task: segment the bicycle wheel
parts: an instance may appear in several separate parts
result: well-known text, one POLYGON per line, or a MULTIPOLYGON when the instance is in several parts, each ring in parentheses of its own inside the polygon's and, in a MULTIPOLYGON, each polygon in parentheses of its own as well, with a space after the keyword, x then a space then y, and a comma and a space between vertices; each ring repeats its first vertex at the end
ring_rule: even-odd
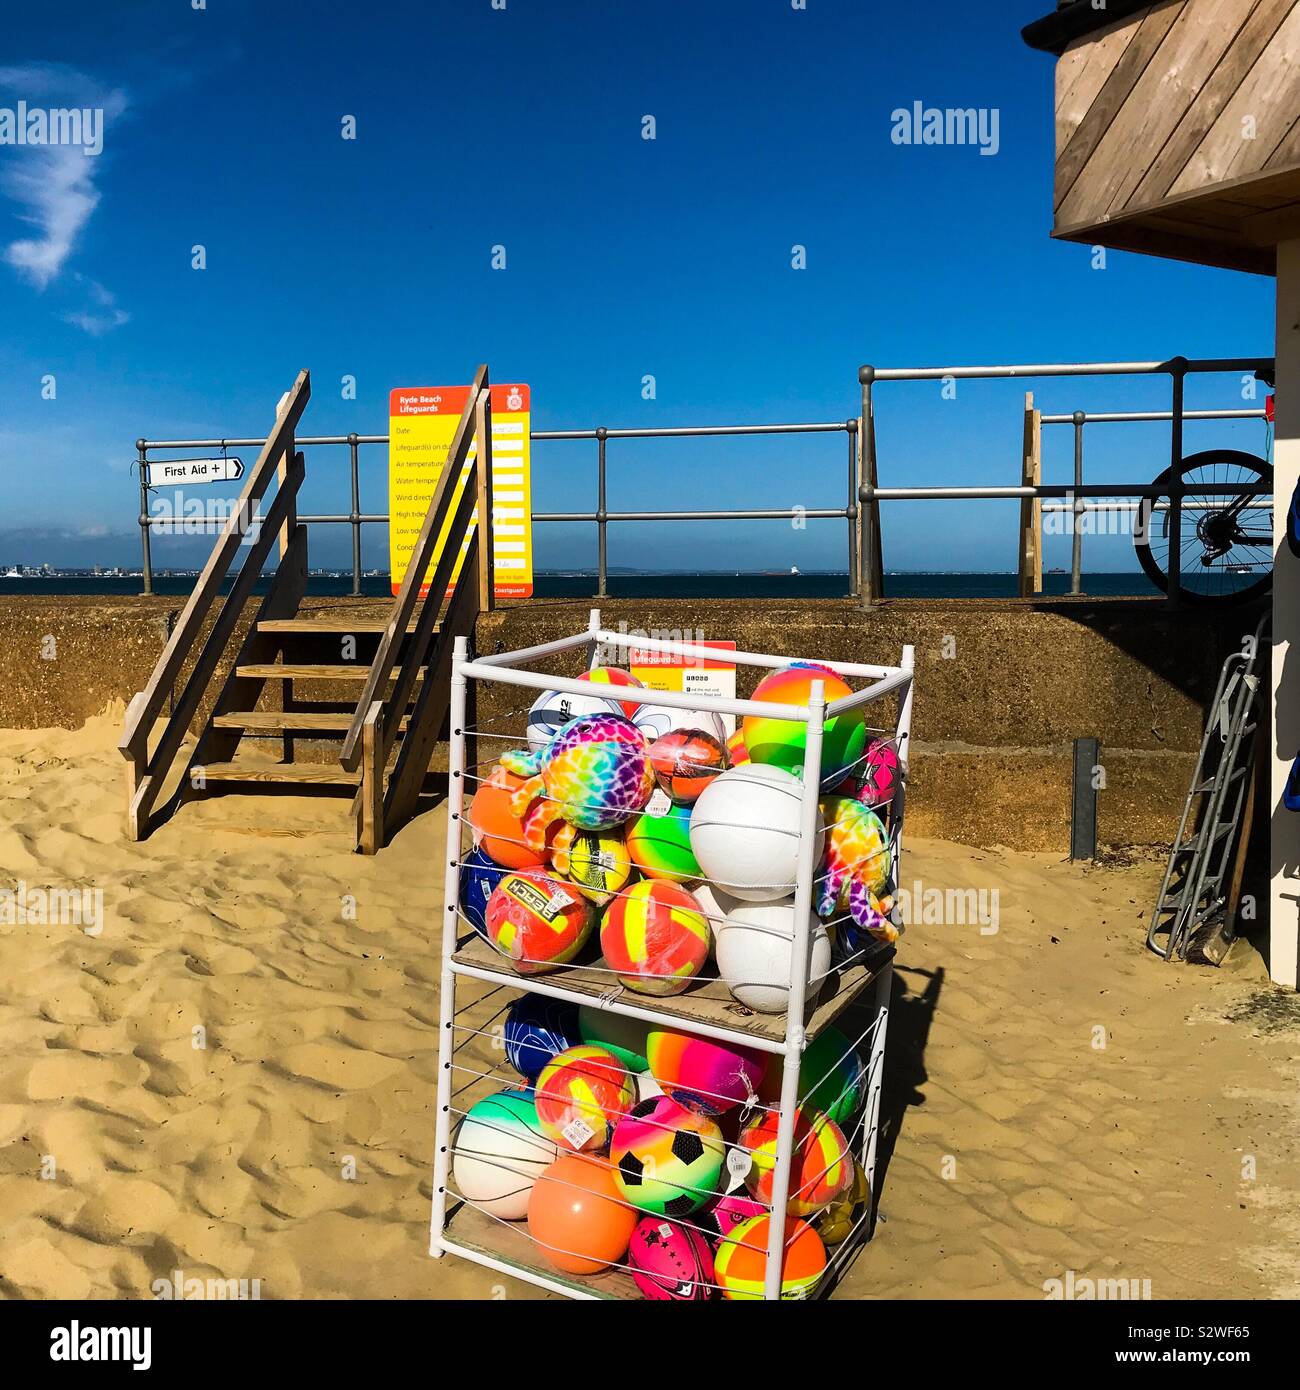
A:
MULTIPOLYGON (((1184 490, 1179 543, 1181 593, 1187 602, 1204 606, 1227 606, 1247 602, 1270 590, 1273 564, 1272 523, 1273 469, 1265 460, 1241 451, 1215 448, 1184 458, 1180 471, 1184 490), (1250 484, 1258 489, 1241 498, 1213 494, 1214 484, 1250 484)), ((1142 569, 1159 589, 1168 591, 1170 494, 1142 498, 1135 517, 1134 544, 1142 569)), ((1169 488, 1173 474, 1168 468, 1154 479, 1154 486, 1169 488)))

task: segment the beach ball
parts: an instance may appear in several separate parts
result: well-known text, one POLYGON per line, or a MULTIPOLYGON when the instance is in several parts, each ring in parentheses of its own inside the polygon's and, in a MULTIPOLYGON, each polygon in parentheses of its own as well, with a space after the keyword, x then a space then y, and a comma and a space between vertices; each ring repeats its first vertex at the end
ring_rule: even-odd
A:
MULTIPOLYGON (((771 1217, 765 1213, 743 1222, 720 1242, 715 1253, 715 1276, 725 1299, 736 1300, 762 1299, 763 1295, 771 1217)), ((780 1289, 781 1299, 804 1299, 813 1291, 826 1266, 826 1252, 822 1240, 807 1222, 788 1216, 785 1221, 780 1289)))
MULTIPOLYGON (((789 1215, 800 1217, 812 1215, 827 1206, 850 1189, 853 1179, 853 1158, 843 1132, 827 1115, 807 1107, 800 1107, 795 1118, 794 1145, 787 1208, 789 1215)), ((740 1142, 753 1161, 744 1181, 754 1197, 771 1206, 777 1146, 778 1112, 769 1109, 754 1119, 741 1133, 740 1142)))
POLYGON ((701 869, 692 850, 690 836, 691 808, 684 805, 668 805, 661 815, 648 809, 629 822, 626 832, 627 851, 634 865, 648 877, 678 883, 701 876, 701 869))
MULTIPOLYGON (((866 1097, 868 1074, 866 1065, 856 1048, 838 1028, 830 1026, 823 1029, 805 1049, 801 1060, 798 1099, 800 1105, 809 1106, 824 1113, 837 1124, 844 1125, 857 1113, 866 1097)), ((773 1065, 760 1088, 760 1099, 774 1105, 779 1103, 783 1068, 773 1065)))
MULTIPOLYGON (((691 810, 689 840, 702 875, 734 897, 750 901, 768 901, 788 897, 795 891, 802 810, 802 783, 790 773, 776 767, 752 763, 722 772, 702 793, 691 810)), ((814 866, 820 861, 823 848, 822 822, 819 810, 811 853, 814 866)))
POLYGON ((622 1201, 607 1160, 583 1154, 563 1154, 536 1179, 528 1204, 528 1230, 547 1262, 561 1271, 577 1274, 593 1274, 623 1259, 640 1215, 622 1201))
POLYGON ((528 1214, 529 1198, 536 1179, 558 1158, 558 1147, 541 1129, 532 1094, 507 1089, 477 1102, 463 1117, 453 1139, 452 1177, 460 1197, 505 1220, 521 1220, 528 1214))
POLYGON ((725 745, 728 759, 728 766, 733 767, 740 766, 751 761, 749 754, 744 742, 743 725, 726 739, 725 745))
POLYGON ((633 1082, 626 1067, 606 1048, 581 1043, 556 1055, 543 1069, 536 1082, 537 1111, 543 1131, 567 1150, 597 1151, 606 1149, 614 1128, 635 1103, 633 1082))
POLYGON ((570 1003, 535 994, 526 994, 515 1000, 508 1011, 503 1029, 503 1041, 507 1059, 512 1067, 531 1082, 556 1055, 581 1041, 577 1008, 570 1003))
POLYGON ((545 846, 548 828, 556 819, 565 821, 569 840, 574 830, 600 831, 619 825, 644 808, 654 788, 654 776, 643 737, 631 722, 620 715, 609 714, 574 719, 560 729, 539 754, 505 753, 500 762, 507 770, 529 778, 515 793, 511 807, 522 816, 533 799, 542 798, 543 806, 525 825, 529 846, 540 853, 545 846))
POLYGON ((700 1231, 661 1218, 645 1217, 637 1223, 629 1244, 626 1263, 631 1267, 633 1280, 644 1298, 655 1301, 705 1301, 714 1296, 715 1271, 712 1252, 707 1240, 700 1231))
MULTIPOLYGON (((621 668, 606 666, 597 666, 580 674, 579 679, 590 682, 598 686, 623 687, 643 689, 643 683, 629 672, 621 668)), ((641 706, 635 701, 620 700, 616 698, 616 691, 610 691, 607 697, 626 718, 633 719, 641 706)))
POLYGON ((710 1115, 721 1114, 755 1095, 768 1066, 768 1054, 738 1044, 722 1043, 675 1031, 659 1029, 649 1032, 647 1047, 650 1070, 666 1094, 686 1108, 710 1115))
MULTIPOLYGON (((747 714, 742 723, 744 743, 752 762, 779 767, 791 773, 802 773, 808 724, 747 714)), ((807 706, 813 681, 821 680, 827 704, 853 694, 851 688, 829 668, 807 664, 796 664, 766 676, 753 691, 752 701, 807 706)), ((824 724, 820 768, 822 782, 834 784, 862 754, 867 738, 862 708, 827 718, 824 724)))
POLYGON ((602 905, 627 884, 633 872, 632 862, 622 830, 617 828, 612 830, 576 833, 567 849, 553 861, 553 867, 564 874, 582 894, 598 905, 602 905))
POLYGON ((648 753, 659 787, 678 805, 691 805, 718 774, 725 770, 728 764, 725 743, 704 730, 683 728, 671 731, 649 745, 648 753))
POLYGON ((545 840, 536 851, 526 842, 524 822, 529 810, 528 804, 516 811, 514 805, 515 797, 525 784, 525 779, 498 767, 482 783, 469 806, 467 818, 473 831, 475 848, 480 849, 496 863, 511 870, 542 866, 544 860, 545 840))
POLYGON ((509 958, 516 972, 522 975, 546 973, 574 959, 590 936, 597 918, 594 906, 571 886, 538 870, 513 872, 503 877, 489 898, 486 914, 489 941, 501 954, 509 958))
POLYGON ((883 893, 888 883, 893 863, 889 834, 879 816, 860 801, 849 797, 829 797, 822 800, 820 808, 825 828, 823 863, 819 866, 815 888, 815 909, 821 917, 829 918, 848 910, 850 889, 854 882, 860 882, 873 894, 883 893))
POLYGON ((645 879, 616 897, 606 909, 600 925, 600 942, 605 961, 625 986, 639 993, 660 996, 681 994, 708 960, 711 941, 710 928, 690 893, 676 884, 645 879))
POLYGON ((578 1010, 578 1023, 582 1042, 597 1044, 608 1049, 633 1073, 646 1071, 649 1067, 647 1042, 650 1025, 642 1020, 583 1004, 578 1010))
POLYGON ((753 1217, 765 1214, 767 1209, 764 1205, 752 1197, 743 1186, 738 1190, 732 1190, 721 1194, 707 1203, 698 1216, 696 1224, 708 1230, 715 1239, 721 1239, 727 1236, 739 1225, 753 1217))
POLYGON ((868 1212, 870 1200, 870 1190, 865 1171, 855 1157, 853 1161, 854 1177, 850 1187, 823 1210, 815 1220, 815 1228, 825 1245, 831 1246, 842 1243, 868 1212))
MULTIPOLYGON (((759 1013, 780 1014, 788 1008, 794 945, 795 904, 792 898, 781 902, 765 903, 742 902, 732 909, 714 934, 718 972, 738 1002, 759 1013)), ((808 916, 805 1003, 815 1000, 823 988, 832 966, 831 940, 826 925, 810 912, 808 916)))
POLYGON ((459 873, 459 900, 463 914, 480 935, 487 939, 486 911, 487 904, 492 892, 508 870, 494 860, 481 848, 474 848, 462 861, 459 873))
MULTIPOLYGON (((638 707, 619 700, 613 691, 601 689, 590 694, 573 694, 551 690, 540 694, 530 707, 527 726, 527 742, 534 751, 540 751, 563 725, 578 717, 614 713, 631 719, 638 707)), ((603 667, 580 674, 579 679, 589 681, 598 688, 619 685, 640 686, 640 682, 625 671, 603 667)))
POLYGON ((856 773, 853 795, 867 806, 874 808, 888 807, 902 778, 902 767, 896 743, 887 738, 878 735, 870 740, 856 773))
POLYGON ((616 1126, 610 1144, 610 1161, 618 1185, 625 1198, 644 1212, 683 1218, 700 1208, 714 1194, 721 1177, 725 1151, 720 1127, 707 1115, 689 1110, 665 1095, 639 1103, 616 1126))
POLYGON ((645 704, 641 706, 632 718, 650 744, 677 729, 701 730, 725 745, 727 738, 726 726, 721 715, 713 711, 701 711, 645 704))

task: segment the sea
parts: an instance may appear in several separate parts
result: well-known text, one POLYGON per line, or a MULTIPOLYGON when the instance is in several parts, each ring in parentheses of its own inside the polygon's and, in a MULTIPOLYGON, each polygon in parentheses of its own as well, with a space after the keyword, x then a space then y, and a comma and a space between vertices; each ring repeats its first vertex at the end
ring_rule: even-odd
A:
MULTIPOLYGON (((765 599, 840 598, 848 593, 847 573, 815 572, 796 574, 672 573, 617 573, 608 575, 608 594, 615 598, 742 598, 765 599)), ((885 597, 929 599, 1010 598, 1019 592, 1015 573, 890 573, 885 576, 885 597)), ((138 576, 71 576, 0 578, 0 595, 137 595, 143 586, 138 576)), ((1142 572, 1083 573, 1082 593, 1098 597, 1156 596, 1157 592, 1142 572)), ((585 598, 595 595, 596 577, 591 572, 536 573, 533 596, 541 598, 585 598)), ((314 597, 343 596, 352 594, 351 574, 321 573, 310 575, 308 593, 314 597)), ((195 574, 155 574, 154 592, 166 596, 187 597, 195 581, 195 574)), ((391 594, 388 575, 367 573, 361 580, 362 595, 380 597, 391 594)), ((1044 596, 1066 595, 1070 590, 1070 574, 1052 571, 1043 575, 1044 596)))

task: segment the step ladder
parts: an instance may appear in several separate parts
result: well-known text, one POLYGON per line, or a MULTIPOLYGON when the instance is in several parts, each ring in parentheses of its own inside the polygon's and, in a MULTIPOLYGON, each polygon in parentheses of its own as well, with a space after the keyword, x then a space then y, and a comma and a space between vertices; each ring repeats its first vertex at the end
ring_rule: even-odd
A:
POLYGON ((296 499, 305 475, 304 456, 294 448, 294 433, 311 393, 305 370, 279 404, 273 429, 146 686, 131 702, 119 748, 128 766, 127 834, 142 840, 187 801, 232 793, 330 795, 351 798, 357 849, 375 854, 416 810, 434 749, 448 717, 454 638, 471 635, 481 607, 493 606, 492 546, 481 543, 477 517, 492 517, 488 368, 479 367, 399 588, 386 617, 301 610, 307 584, 307 527, 297 521, 296 499), (273 548, 280 554, 267 592, 244 625, 240 620, 273 548), (298 759, 299 742, 334 744, 326 758, 298 759), (223 603, 215 603, 240 548, 246 551, 223 603), (463 549, 455 590, 443 605, 463 549), (266 758, 267 744, 278 745, 279 761, 266 758), (277 484, 273 501, 264 502, 273 481, 277 484))
POLYGON ((1221 670, 1182 815, 1147 931, 1147 946, 1166 960, 1194 958, 1218 965, 1231 945, 1235 904, 1228 903, 1238 884, 1226 884, 1236 848, 1244 854, 1246 832, 1238 836, 1252 791, 1256 741, 1261 706, 1260 654, 1267 621, 1265 616, 1240 650, 1229 655, 1221 670))

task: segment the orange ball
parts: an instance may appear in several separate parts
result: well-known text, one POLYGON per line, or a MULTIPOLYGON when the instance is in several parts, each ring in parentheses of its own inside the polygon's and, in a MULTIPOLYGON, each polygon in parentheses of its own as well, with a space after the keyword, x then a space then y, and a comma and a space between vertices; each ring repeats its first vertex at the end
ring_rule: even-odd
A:
POLYGON ((640 1214, 621 1197, 608 1160, 570 1153, 554 1161, 535 1182, 528 1202, 528 1229, 547 1261, 559 1270, 577 1274, 593 1274, 624 1258, 640 1214))
POLYGON ((524 843, 523 820, 511 810, 511 799, 526 780, 499 767, 483 782, 469 807, 467 817, 473 830, 475 845, 483 849, 496 863, 510 869, 521 869, 541 866, 545 860, 524 843))

